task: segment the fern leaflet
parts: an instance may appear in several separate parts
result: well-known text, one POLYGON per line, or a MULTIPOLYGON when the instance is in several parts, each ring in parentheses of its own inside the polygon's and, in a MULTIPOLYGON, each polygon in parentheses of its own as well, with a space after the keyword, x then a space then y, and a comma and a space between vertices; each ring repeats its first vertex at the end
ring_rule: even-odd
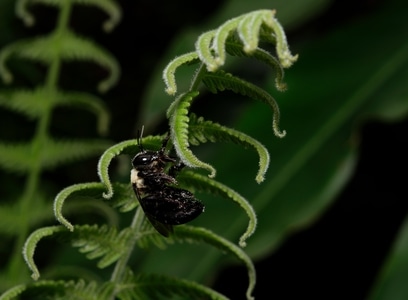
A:
POLYGON ((260 100, 265 103, 269 105, 273 111, 273 118, 272 127, 275 135, 281 138, 285 136, 287 132, 279 130, 280 111, 275 99, 267 92, 261 88, 249 82, 232 75, 223 71, 216 71, 218 72, 208 73, 203 77, 203 82, 210 91, 217 94, 217 91, 230 90, 236 93, 255 99, 260 100))

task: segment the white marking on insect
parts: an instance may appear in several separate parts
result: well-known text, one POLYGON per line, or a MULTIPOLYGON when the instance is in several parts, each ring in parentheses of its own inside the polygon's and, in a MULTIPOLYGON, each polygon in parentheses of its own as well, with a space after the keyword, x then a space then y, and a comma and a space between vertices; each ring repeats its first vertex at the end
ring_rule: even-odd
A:
POLYGON ((138 189, 142 189, 145 188, 144 181, 144 179, 138 176, 138 170, 134 169, 132 169, 131 172, 131 183, 136 185, 137 190, 138 189))

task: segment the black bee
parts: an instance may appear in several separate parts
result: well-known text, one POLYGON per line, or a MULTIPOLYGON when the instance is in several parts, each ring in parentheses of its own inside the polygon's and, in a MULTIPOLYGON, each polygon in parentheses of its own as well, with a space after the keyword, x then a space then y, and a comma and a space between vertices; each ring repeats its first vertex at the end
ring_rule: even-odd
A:
POLYGON ((144 150, 139 137, 138 142, 140 150, 132 160, 131 181, 136 196, 146 216, 157 231, 167 238, 173 231, 173 225, 180 225, 191 221, 200 215, 204 210, 204 206, 200 201, 196 199, 192 193, 186 190, 175 187, 177 184, 176 175, 185 165, 181 163, 176 164, 176 160, 165 153, 166 147, 169 137, 168 135, 163 141, 161 149, 157 151, 152 151, 144 150), (172 164, 168 170, 168 173, 164 173, 168 163, 172 164))

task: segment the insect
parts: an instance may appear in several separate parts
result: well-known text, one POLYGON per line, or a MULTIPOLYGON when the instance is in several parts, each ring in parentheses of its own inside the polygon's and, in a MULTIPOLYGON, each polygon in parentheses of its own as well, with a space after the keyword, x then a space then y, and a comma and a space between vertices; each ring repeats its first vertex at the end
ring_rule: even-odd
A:
POLYGON ((176 178, 178 172, 186 165, 179 163, 173 158, 166 154, 166 146, 169 139, 169 135, 164 138, 160 150, 156 151, 151 151, 143 149, 141 142, 141 133, 138 140, 139 151, 132 160, 131 181, 133 189, 140 204, 146 216, 156 230, 167 238, 173 231, 173 225, 178 225, 187 223, 198 217, 204 210, 204 205, 198 200, 194 196, 191 192, 174 186, 178 184, 176 178), (166 174, 165 170, 169 163, 171 164, 166 174))

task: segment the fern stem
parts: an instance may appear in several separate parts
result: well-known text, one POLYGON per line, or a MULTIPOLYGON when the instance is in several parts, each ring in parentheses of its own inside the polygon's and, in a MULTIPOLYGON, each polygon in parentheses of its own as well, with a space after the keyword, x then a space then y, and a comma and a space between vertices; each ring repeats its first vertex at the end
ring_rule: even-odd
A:
POLYGON ((189 91, 198 91, 198 87, 201 82, 204 75, 207 71, 206 69, 206 65, 203 63, 201 63, 199 68, 196 71, 192 80, 189 91))
MULTIPOLYGON (((144 214, 140 206, 136 210, 134 217, 130 226, 130 228, 134 234, 133 238, 131 238, 126 246, 126 249, 123 256, 118 260, 112 273, 110 281, 114 283, 117 288, 123 280, 128 262, 130 257, 132 253, 144 219, 144 214)), ((110 299, 114 300, 118 291, 115 288, 112 292, 110 299)))
MULTIPOLYGON (((65 31, 67 31, 69 19, 71 13, 72 7, 72 1, 68 0, 64 0, 61 8, 60 15, 58 19, 58 23, 54 35, 58 37, 63 35, 65 31)), ((58 80, 61 63, 61 59, 60 55, 54 55, 55 58, 51 64, 47 76, 46 82, 46 86, 50 89, 56 88, 58 80)), ((61 50, 57 49, 55 50, 58 52, 61 50)))
MULTIPOLYGON (((21 200, 20 213, 26 216, 30 216, 31 207, 35 204, 35 194, 38 189, 39 181, 41 175, 42 157, 42 152, 46 146, 48 135, 48 130, 54 101, 55 91, 57 88, 57 84, 60 71, 61 62, 59 57, 56 54, 53 62, 52 62, 48 71, 45 85, 48 92, 48 98, 44 100, 45 108, 41 117, 38 122, 32 142, 30 155, 33 159, 33 163, 27 177, 24 188, 23 194, 21 200)), ((26 270, 23 266, 24 262, 21 256, 21 250, 28 235, 30 228, 30 222, 29 218, 25 218, 25 224, 21 224, 22 229, 15 244, 15 250, 8 266, 10 278, 20 281, 19 278, 24 278, 22 270, 26 270)), ((65 0, 60 12, 56 34, 57 35, 66 30, 71 12, 71 1, 65 0)))

